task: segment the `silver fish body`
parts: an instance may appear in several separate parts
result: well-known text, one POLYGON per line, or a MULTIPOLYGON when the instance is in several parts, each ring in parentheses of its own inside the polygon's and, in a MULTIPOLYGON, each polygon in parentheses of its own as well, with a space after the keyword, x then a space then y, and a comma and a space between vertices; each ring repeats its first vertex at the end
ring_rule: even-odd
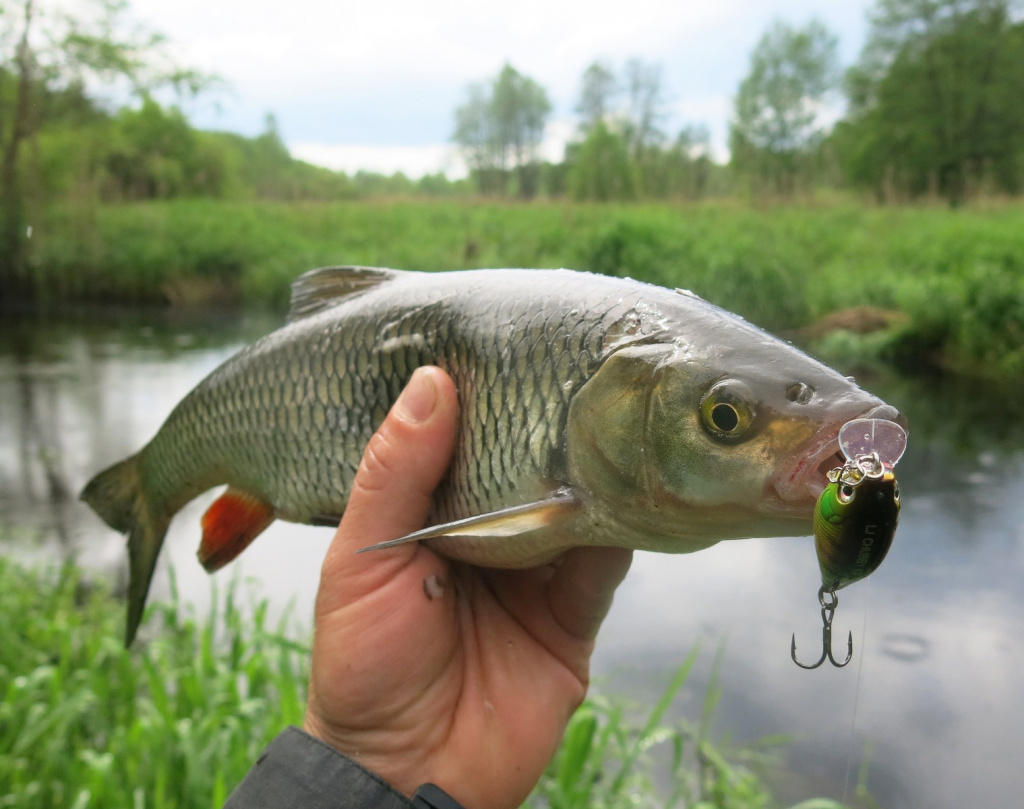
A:
POLYGON ((575 544, 617 545, 673 552, 693 551, 727 538, 807 533, 815 500, 825 483, 823 468, 834 465, 838 427, 856 416, 901 419, 897 411, 793 347, 689 293, 572 271, 488 270, 430 274, 361 268, 330 268, 306 274, 294 285, 292 322, 229 359, 182 400, 150 443, 135 456, 94 478, 82 495, 111 526, 128 534, 132 572, 128 637, 134 636, 161 541, 171 518, 189 499, 222 483, 265 506, 267 517, 306 523, 338 522, 364 447, 417 366, 438 365, 451 375, 460 394, 461 420, 455 458, 435 498, 429 542, 446 555, 491 566, 527 566, 548 560, 575 544))

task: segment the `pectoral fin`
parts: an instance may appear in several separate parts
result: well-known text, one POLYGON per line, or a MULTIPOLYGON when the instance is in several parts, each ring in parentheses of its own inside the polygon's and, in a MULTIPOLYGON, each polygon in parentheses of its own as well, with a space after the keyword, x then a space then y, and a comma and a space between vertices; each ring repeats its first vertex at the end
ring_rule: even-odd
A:
POLYGON ((208 572, 214 572, 234 559, 261 533, 273 522, 276 516, 273 506, 241 490, 230 487, 206 511, 201 520, 203 534, 198 554, 200 562, 208 572))
POLYGON ((434 538, 463 536, 499 538, 513 536, 542 528, 567 517, 577 510, 579 502, 572 490, 566 487, 559 490, 551 496, 536 502, 515 506, 481 515, 427 528, 399 538, 379 543, 360 549, 358 553, 389 548, 408 543, 434 538))

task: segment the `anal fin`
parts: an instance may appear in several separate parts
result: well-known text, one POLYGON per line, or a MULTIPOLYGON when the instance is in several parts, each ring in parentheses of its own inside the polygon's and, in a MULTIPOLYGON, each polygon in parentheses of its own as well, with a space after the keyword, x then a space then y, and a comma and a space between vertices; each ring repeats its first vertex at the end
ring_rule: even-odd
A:
POLYGON ((230 486, 205 512, 201 521, 203 533, 198 553, 198 559, 208 572, 216 571, 237 557, 261 533, 275 520, 276 514, 273 506, 260 499, 230 486))
POLYGON ((570 488, 564 487, 545 499, 439 525, 429 527, 396 539, 386 541, 360 549, 357 553, 384 549, 413 542, 435 538, 464 536, 497 538, 514 536, 548 526, 569 516, 578 509, 579 501, 570 488))

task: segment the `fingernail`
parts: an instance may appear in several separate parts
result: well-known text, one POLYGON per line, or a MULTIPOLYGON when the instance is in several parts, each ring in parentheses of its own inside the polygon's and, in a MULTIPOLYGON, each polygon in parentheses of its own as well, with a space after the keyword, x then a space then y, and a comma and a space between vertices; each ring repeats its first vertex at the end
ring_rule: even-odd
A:
POLYGON ((428 419, 434 410, 437 399, 437 388, 432 375, 427 369, 420 368, 416 370, 396 403, 396 410, 398 415, 407 421, 414 423, 419 423, 428 419))

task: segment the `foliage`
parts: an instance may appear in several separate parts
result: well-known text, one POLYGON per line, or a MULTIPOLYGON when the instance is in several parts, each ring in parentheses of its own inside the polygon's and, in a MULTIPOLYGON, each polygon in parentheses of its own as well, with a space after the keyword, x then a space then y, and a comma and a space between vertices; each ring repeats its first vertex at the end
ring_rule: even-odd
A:
POLYGON ((69 565, 58 570, 28 571, 0 558, 0 602, 6 619, 0 632, 0 782, 6 787, 0 805, 29 809, 54 806, 219 807, 271 738, 287 724, 302 723, 308 649, 266 626, 266 602, 245 615, 238 606, 239 588, 233 584, 203 623, 186 617, 175 603, 150 607, 164 623, 159 634, 134 653, 121 647, 123 611, 106 590, 69 565))
POLYGON ((79 7, 77 16, 39 0, 0 3, 0 18, 17 20, 17 27, 4 25, 6 36, 0 36, 0 191, 0 290, 16 294, 24 279, 27 255, 27 187, 22 147, 47 122, 44 117, 54 105, 35 101, 39 96, 84 101, 84 88, 90 80, 108 84, 122 82, 135 93, 144 94, 164 85, 195 93, 210 82, 210 77, 177 66, 169 56, 161 36, 136 27, 128 31, 124 18, 127 5, 119 0, 96 0, 79 7))
POLYGON ((551 110, 551 104, 544 89, 532 79, 524 76, 507 63, 488 86, 476 85, 470 87, 468 101, 456 110, 456 127, 453 138, 460 146, 481 192, 505 195, 513 188, 513 178, 519 196, 530 199, 539 191, 537 153, 544 133, 545 121, 551 110))
POLYGON ((584 71, 577 110, 581 116, 580 132, 582 139, 567 146, 565 157, 568 176, 568 192, 573 199, 603 202, 658 198, 700 199, 711 189, 710 179, 716 168, 711 159, 710 137, 706 127, 686 126, 667 148, 660 125, 665 115, 661 66, 632 58, 626 63, 621 83, 608 63, 595 62, 584 71))
POLYGON ((837 39, 820 22, 814 21, 802 28, 794 28, 777 20, 760 39, 751 56, 750 72, 740 85, 735 102, 735 116, 730 128, 730 142, 734 168, 751 179, 756 190, 769 190, 777 194, 792 195, 802 168, 822 135, 819 121, 822 102, 835 84, 837 73, 837 39))
MULTIPOLYGON (((239 582, 231 583, 222 601, 215 595, 209 615, 199 622, 175 602, 150 605, 148 625, 160 624, 151 638, 132 652, 121 647, 123 609, 104 586, 95 584, 71 564, 45 571, 26 570, 0 557, 0 608, 9 619, 0 628, 0 779, 5 788, 0 806, 25 808, 105 806, 218 809, 267 744, 283 727, 303 721, 309 648, 287 637, 284 618, 275 630, 267 627, 267 602, 260 599, 241 609, 239 582)), ((697 658, 694 650, 643 723, 637 726, 622 700, 598 694, 590 696, 570 722, 563 744, 527 806, 561 809, 662 805, 650 777, 652 747, 666 746, 672 749, 667 775, 674 791, 669 804, 735 809, 770 806, 770 795, 755 767, 766 758, 761 745, 726 747, 713 743, 709 730, 718 692, 711 688, 699 724, 681 720, 666 725, 665 717, 697 658)), ((803 809, 842 809, 831 800, 801 803, 803 809)))
POLYGON ((47 0, 0 0, 0 117, 0 293, 5 300, 30 297, 37 288, 34 246, 49 236, 43 229, 44 209, 56 199, 86 209, 105 202, 202 197, 217 199, 345 199, 374 194, 449 195, 467 186, 436 175, 415 182, 399 174, 389 177, 364 172, 351 177, 293 159, 282 141, 273 115, 268 115, 264 133, 254 138, 194 129, 178 107, 160 105, 152 92, 167 85, 198 91, 214 80, 175 65, 161 36, 126 26, 126 5, 120 0, 95 0, 76 6, 77 16, 69 16, 47 0), (104 90, 131 102, 110 110, 97 95, 104 90))
POLYGON ((975 375, 1019 376, 1024 365, 1024 209, 1018 203, 950 212, 941 208, 877 209, 841 200, 760 209, 724 202, 678 205, 576 205, 394 200, 373 202, 285 203, 194 199, 106 206, 68 204, 51 208, 38 229, 37 294, 56 300, 168 301, 181 304, 239 299, 284 306, 290 281, 315 266, 346 263, 444 271, 475 267, 572 267, 687 288, 769 330, 794 335, 826 315, 864 305, 904 313, 887 332, 858 345, 873 357, 919 372, 939 365, 975 375))
POLYGON ((613 114, 614 100, 619 91, 619 86, 612 67, 604 61, 595 61, 585 70, 581 80, 580 98, 575 109, 581 119, 580 127, 583 132, 590 132, 595 126, 607 124, 613 114))
POLYGON ((625 80, 628 102, 627 111, 624 117, 624 128, 633 158, 642 160, 645 154, 657 148, 664 139, 664 135, 660 129, 659 122, 665 116, 662 83, 662 69, 659 63, 646 63, 634 57, 625 64, 625 80))
POLYGON ((567 154, 570 164, 568 181, 570 193, 575 200, 592 200, 603 202, 614 200, 630 200, 635 198, 637 193, 633 165, 630 159, 626 138, 614 131, 603 121, 597 121, 589 130, 583 142, 577 145, 567 154))
MULTIPOLYGON (((703 809, 749 809, 773 806, 772 797, 760 773, 778 765, 776 752, 788 740, 784 737, 769 737, 741 748, 731 748, 710 739, 714 710, 721 695, 713 673, 699 721, 683 719, 667 722, 666 717, 687 680, 699 653, 696 647, 676 672, 666 690, 641 723, 636 725, 623 701, 593 694, 571 719, 560 748, 533 795, 530 805, 555 809, 613 809, 617 807, 699 807, 703 809), (663 749, 668 760, 663 773, 658 773, 654 754, 663 749), (668 796, 662 795, 655 781, 667 782, 668 796)), ((819 799, 800 803, 790 809, 842 809, 841 803, 819 799)), ((721 659, 720 653, 714 665, 717 672, 721 659)))
POLYGON ((36 188, 45 198, 97 203, 187 197, 205 197, 215 199, 268 199, 281 200, 350 199, 373 195, 449 195, 465 188, 465 183, 450 182, 440 174, 413 181, 399 174, 389 177, 364 171, 350 176, 292 158, 281 139, 273 116, 268 116, 265 131, 253 139, 230 133, 200 131, 191 127, 182 112, 174 107, 165 107, 146 95, 137 107, 123 107, 111 116, 85 103, 93 114, 80 124, 51 124, 39 132, 32 167, 38 179, 36 188))
POLYGON ((861 61, 847 75, 847 91, 851 101, 850 118, 838 127, 833 141, 848 176, 854 182, 874 188, 879 198, 904 198, 936 193, 955 206, 984 190, 1016 194, 1024 190, 1024 65, 1024 22, 1013 23, 1008 0, 880 0, 861 61))
POLYGON ((252 245, 264 242, 259 233, 247 243, 230 244, 220 240, 236 237, 247 219, 217 226, 204 221, 192 222, 194 245, 183 232, 181 247, 168 254, 161 242, 167 237, 161 230, 148 231, 152 244, 138 245, 146 230, 132 232, 129 264, 119 265, 117 255, 111 258, 123 276, 112 289, 109 278, 100 278, 91 266, 107 254, 92 230, 104 204, 153 200, 198 199, 195 210, 203 210, 212 222, 222 215, 211 206, 216 201, 267 200, 332 200, 395 195, 435 197, 467 192, 467 181, 451 182, 442 175, 429 175, 415 182, 400 174, 386 176, 362 171, 352 177, 293 159, 281 140, 272 116, 268 116, 266 131, 255 138, 193 129, 178 108, 162 106, 147 95, 137 107, 124 107, 110 115, 74 91, 43 95, 56 117, 38 132, 23 171, 35 177, 28 222, 33 228, 26 265, 17 275, 0 271, 0 283, 15 277, 18 287, 5 292, 4 299, 65 294, 67 287, 50 289, 42 280, 55 277, 52 247, 76 243, 72 250, 82 253, 61 255, 59 267, 79 273, 72 285, 79 296, 93 283, 92 297, 100 298, 107 292, 137 299, 142 288, 164 290, 156 293, 183 302, 166 288, 166 279, 198 274, 211 292, 235 285, 243 263, 254 255, 252 245), (202 234, 217 231, 215 250, 202 234), (149 256, 169 262, 163 267, 152 266, 149 256))

